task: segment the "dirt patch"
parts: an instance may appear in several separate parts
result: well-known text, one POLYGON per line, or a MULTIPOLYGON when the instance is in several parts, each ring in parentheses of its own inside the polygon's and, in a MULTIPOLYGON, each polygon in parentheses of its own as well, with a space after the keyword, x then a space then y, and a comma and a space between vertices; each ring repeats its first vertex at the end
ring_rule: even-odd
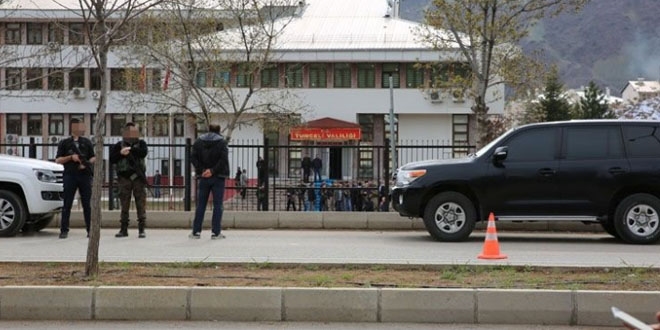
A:
POLYGON ((0 263, 0 285, 72 285, 95 286, 101 285, 148 286, 258 286, 281 287, 383 287, 406 288, 487 288, 613 290, 660 290, 660 272, 650 268, 612 268, 606 269, 522 267, 504 266, 470 266, 466 265, 444 266, 422 266, 348 265, 301 265, 291 266, 266 263, 240 264, 186 263, 141 264, 137 263, 101 263, 100 274, 97 278, 84 277, 84 263, 0 263))

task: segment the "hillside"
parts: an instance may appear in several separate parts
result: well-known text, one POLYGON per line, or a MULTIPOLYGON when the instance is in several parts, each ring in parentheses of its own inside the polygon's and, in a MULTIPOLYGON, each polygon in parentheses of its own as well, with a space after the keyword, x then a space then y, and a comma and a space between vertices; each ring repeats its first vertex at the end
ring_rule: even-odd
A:
MULTIPOLYGON (((657 21, 660 10, 657 0, 593 0, 578 14, 566 13, 554 18, 546 18, 538 24, 521 46, 527 51, 543 48, 547 63, 559 63, 562 80, 568 88, 577 88, 593 80, 603 88, 608 87, 618 96, 628 80, 633 80, 639 77, 656 80, 660 78, 660 26, 657 21)), ((432 1, 429 0, 401 0, 401 16, 411 20, 422 21, 423 11, 432 1)))

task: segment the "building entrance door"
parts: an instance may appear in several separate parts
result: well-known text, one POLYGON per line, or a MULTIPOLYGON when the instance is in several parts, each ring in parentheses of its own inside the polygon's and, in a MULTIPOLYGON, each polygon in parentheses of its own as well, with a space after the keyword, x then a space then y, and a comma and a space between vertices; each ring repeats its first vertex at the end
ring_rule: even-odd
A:
POLYGON ((329 147, 329 179, 340 180, 342 179, 342 147, 329 147))

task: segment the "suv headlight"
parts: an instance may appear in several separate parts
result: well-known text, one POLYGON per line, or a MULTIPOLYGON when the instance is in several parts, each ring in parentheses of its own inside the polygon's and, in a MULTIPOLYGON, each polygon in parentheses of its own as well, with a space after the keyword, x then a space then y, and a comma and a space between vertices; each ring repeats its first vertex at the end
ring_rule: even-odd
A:
POLYGON ((411 184, 412 182, 426 174, 426 169, 418 169, 414 170, 399 170, 396 177, 396 185, 399 186, 403 186, 411 184))
POLYGON ((56 183, 57 182, 57 178, 54 172, 50 170, 39 169, 35 169, 33 170, 38 180, 44 182, 52 183, 56 183))

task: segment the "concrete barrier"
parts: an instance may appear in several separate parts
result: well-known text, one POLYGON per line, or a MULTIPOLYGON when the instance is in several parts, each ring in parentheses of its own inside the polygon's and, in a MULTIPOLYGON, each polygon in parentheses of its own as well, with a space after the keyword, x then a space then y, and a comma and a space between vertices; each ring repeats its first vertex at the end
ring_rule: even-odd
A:
POLYGON ((66 286, 68 287, 47 286, 6 286, 0 288, 0 319, 5 320, 92 320, 94 287, 66 286))
POLYGON ((209 288, 175 287, 86 287, 8 286, 0 288, 0 320, 197 320, 244 321, 381 322, 515 324, 602 326, 620 326, 621 322, 613 318, 610 311, 611 306, 616 306, 648 323, 655 322, 654 316, 660 305, 660 292, 529 290, 449 289, 306 288, 223 287, 209 288))
POLYGON ((282 288, 242 288, 225 287, 223 288, 192 288, 190 303, 190 319, 195 320, 216 321, 214 320, 233 321, 280 321, 282 318, 282 288))
POLYGON ((382 289, 380 299, 380 320, 383 322, 391 322, 438 323, 455 323, 470 324, 476 322, 474 313, 475 303, 475 291, 470 289, 382 289))
POLYGON ((532 290, 504 290, 478 289, 476 296, 478 308, 477 315, 478 323, 489 324, 502 324, 504 321, 507 324, 535 324, 570 325, 575 323, 575 319, 573 313, 573 296, 571 291, 554 291, 550 290, 546 291, 532 290))
POLYGON ((188 317, 188 298, 189 288, 180 287, 98 287, 95 296, 94 315, 95 319, 106 320, 186 320, 188 317))
POLYGON ((283 290, 283 321, 302 321, 325 322, 377 322, 378 291, 374 289, 328 288, 287 288, 283 290))
MULTIPOLYGON (((270 211, 266 212, 250 211, 224 211, 222 224, 223 228, 246 229, 346 229, 369 230, 425 230, 422 219, 402 217, 394 212, 303 212, 270 211)), ((519 223, 513 222, 497 222, 497 231, 558 231, 581 232, 603 232, 602 228, 597 224, 586 225, 580 222, 571 222, 563 221, 559 222, 540 221, 519 223)), ((176 211, 148 211, 147 228, 181 228, 190 229, 194 217, 194 212, 176 211)), ((102 228, 119 228, 120 211, 102 211, 102 228)), ((82 211, 73 211, 71 217, 71 226, 80 228, 84 226, 82 211)), ((204 228, 210 228, 212 211, 208 210, 205 214, 204 228)), ((480 222, 476 224, 475 230, 484 230, 487 222, 480 222)), ((132 210, 130 228, 138 227, 132 210)), ((59 215, 51 225, 51 227, 59 227, 59 215)))

